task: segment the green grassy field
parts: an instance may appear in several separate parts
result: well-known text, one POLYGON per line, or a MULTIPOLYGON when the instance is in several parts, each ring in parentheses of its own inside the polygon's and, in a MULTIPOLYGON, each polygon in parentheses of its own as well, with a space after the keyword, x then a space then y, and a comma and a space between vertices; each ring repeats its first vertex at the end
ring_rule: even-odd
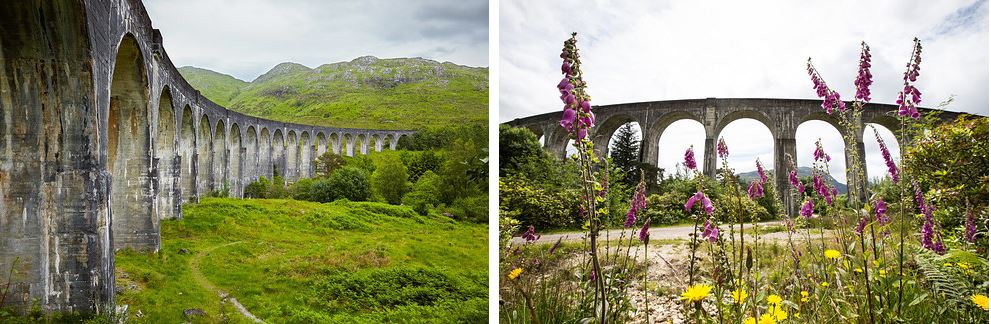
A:
POLYGON ((230 303, 222 304, 216 290, 227 292, 258 318, 272 322, 487 322, 487 232, 484 224, 457 223, 439 216, 422 216, 405 207, 377 203, 340 201, 326 204, 289 200, 251 200, 211 198, 184 207, 184 220, 162 221, 162 247, 159 253, 117 252, 116 257, 117 286, 124 289, 117 296, 118 305, 128 304, 129 322, 216 322, 228 319, 234 322, 247 322, 230 303), (203 317, 186 318, 183 309, 201 308, 207 315, 203 317))
POLYGON ((249 83, 214 71, 192 67, 183 67, 178 70, 190 84, 209 99, 230 109, 250 115, 281 121, 337 127, 388 129, 417 129, 425 126, 458 125, 469 123, 483 124, 487 121, 488 103, 488 68, 470 67, 418 58, 379 59, 372 57, 361 57, 348 62, 326 64, 313 68, 294 63, 281 63, 249 83))

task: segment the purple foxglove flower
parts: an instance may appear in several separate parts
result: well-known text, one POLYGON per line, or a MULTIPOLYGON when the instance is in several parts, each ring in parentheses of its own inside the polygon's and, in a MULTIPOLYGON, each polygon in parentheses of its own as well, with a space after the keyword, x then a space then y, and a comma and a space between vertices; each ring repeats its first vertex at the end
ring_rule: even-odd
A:
POLYGON ((578 136, 578 140, 584 140, 587 135, 587 128, 579 128, 577 136, 578 136))
POLYGON ((596 281, 596 273, 594 269, 592 269, 589 277, 590 281, 596 281))
POLYGON ((650 219, 648 218, 644 223, 639 233, 639 239, 646 244, 648 243, 649 239, 649 229, 650 219))
POLYGON ((549 254, 553 254, 560 245, 562 241, 563 237, 559 237, 559 238, 554 245, 550 248, 548 252, 549 254))
POLYGON ((627 214, 627 217, 624 223, 624 228, 628 228, 634 225, 636 221, 636 211, 635 207, 629 210, 627 214))
POLYGON ((715 243, 718 239, 719 231, 718 227, 714 223, 707 219, 704 225, 704 230, 701 236, 706 239, 711 243, 715 243))
POLYGON ((868 222, 868 220, 866 216, 865 217, 861 217, 857 225, 854 229, 854 230, 858 235, 862 235, 865 228, 868 222))
POLYGON ((722 137, 720 137, 717 146, 717 152, 720 158, 727 158, 729 153, 728 151, 728 147, 722 137))
POLYGON ((877 131, 877 129, 874 129, 875 136, 880 148, 883 157, 888 168, 888 172, 893 182, 896 183, 899 181, 899 170, 891 155, 889 150, 877 131))
POLYGON ((967 219, 966 217, 965 226, 964 239, 969 242, 976 243, 976 239, 977 229, 976 225, 975 216, 973 210, 968 210, 967 219))
POLYGON ((870 91, 869 87, 873 83, 872 76, 870 72, 871 62, 870 48, 866 44, 862 42, 862 49, 858 73, 858 75, 854 82, 856 89, 855 99, 859 99, 869 103, 870 100, 870 91))
POLYGON ((574 108, 577 103, 575 96, 571 93, 569 93, 565 96, 564 103, 566 104, 567 108, 571 109, 574 108))
POLYGON ((757 171, 760 178, 760 183, 762 184, 766 183, 766 182, 768 178, 763 166, 758 159, 756 162, 757 171))
POLYGON ((685 160, 684 164, 687 168, 691 170, 695 170, 697 168, 697 164, 694 155, 693 146, 690 146, 686 151, 684 155, 684 160, 685 160))
POLYGON ((528 229, 522 236, 526 243, 531 243, 539 239, 540 235, 535 234, 535 230, 534 226, 530 225, 528 229))
POLYGON ((714 211, 714 207, 710 200, 707 196, 703 196, 702 200, 703 204, 703 207, 706 213, 707 214, 711 216, 712 215, 714 211))
POLYGON ((582 108, 582 112, 586 113, 587 114, 591 114, 591 107, 589 101, 585 100, 580 103, 580 107, 582 108))
POLYGON ((759 198, 763 197, 763 188, 760 182, 755 179, 756 180, 752 181, 748 189, 748 197, 753 200, 757 198, 759 198))
POLYGON ((699 191, 688 199, 684 206, 686 211, 690 211, 693 207, 697 200, 701 198, 702 197, 702 193, 703 192, 699 191))
POLYGON ((563 74, 567 75, 571 75, 572 73, 571 65, 570 65, 568 61, 564 61, 561 67, 561 70, 563 74))
MULTIPOLYGON (((797 174, 797 170, 791 170, 789 173, 789 178, 790 184, 796 189, 800 189, 798 188, 802 185, 798 178, 797 174)), ((799 190, 800 193, 803 190, 799 190)))
POLYGON ((889 217, 886 215, 887 205, 883 198, 879 198, 875 205, 875 218, 880 226, 885 226, 889 221, 889 217))
POLYGON ((563 113, 562 117, 560 121, 560 125, 569 132, 573 130, 576 113, 573 109, 566 108, 563 113))
POLYGON ((706 220, 703 225, 704 227, 703 232, 700 234, 704 237, 708 237, 712 230, 712 225, 711 227, 710 219, 706 219, 706 220))
POLYGON ((824 160, 827 162, 831 161, 831 157, 826 153, 825 153, 823 148, 821 144, 821 139, 820 139, 816 141, 816 148, 814 152, 814 160, 817 161, 824 160))
POLYGON ((813 213, 814 206, 812 200, 808 199, 803 205, 800 211, 801 215, 808 219, 812 217, 813 213))

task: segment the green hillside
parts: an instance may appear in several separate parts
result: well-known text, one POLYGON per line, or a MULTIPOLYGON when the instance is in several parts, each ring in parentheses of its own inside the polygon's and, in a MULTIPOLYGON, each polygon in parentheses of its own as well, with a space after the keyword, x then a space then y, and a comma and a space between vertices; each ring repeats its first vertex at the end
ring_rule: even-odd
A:
POLYGON ((413 129, 422 127, 471 123, 484 124, 487 119, 488 93, 488 69, 462 66, 447 62, 443 63, 420 58, 380 59, 366 55, 351 61, 323 65, 313 68, 294 63, 281 63, 249 83, 219 73, 192 67, 182 67, 179 72, 206 97, 233 110, 250 115, 282 121, 338 127, 393 129, 413 129))
POLYGON ((186 66, 178 69, 181 75, 192 85, 206 97, 223 106, 228 106, 232 98, 239 93, 240 89, 249 83, 235 78, 229 75, 224 74, 205 69, 190 66, 186 66))
POLYGON ((116 252, 117 304, 128 306, 127 323, 219 323, 224 322, 247 323, 230 301, 222 302, 220 291, 238 300, 250 313, 270 323, 282 323, 485 322, 487 318, 487 232, 485 224, 461 223, 444 216, 421 216, 408 207, 369 202, 350 202, 343 200, 325 204, 291 200, 207 198, 200 203, 183 205, 184 220, 163 220, 161 250, 156 253, 145 253, 123 250, 116 252), (202 315, 184 315, 184 310, 202 310, 202 315))

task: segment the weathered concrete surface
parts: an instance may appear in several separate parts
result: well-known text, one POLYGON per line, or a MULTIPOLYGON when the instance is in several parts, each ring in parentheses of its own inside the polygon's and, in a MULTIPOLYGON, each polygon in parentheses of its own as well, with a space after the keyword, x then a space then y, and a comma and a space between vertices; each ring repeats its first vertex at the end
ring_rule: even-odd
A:
POLYGON ((164 50, 162 39, 139 0, 76 0, 58 1, 0 1, 0 231, 0 272, 14 271, 6 303, 22 309, 36 302, 47 310, 102 312, 112 308, 114 299, 113 250, 123 248, 157 251, 160 244, 159 219, 182 218, 180 206, 226 184, 233 195, 241 196, 244 185, 260 176, 271 176, 276 169, 290 182, 313 174, 311 159, 325 150, 367 153, 369 149, 394 148, 398 139, 413 132, 321 127, 265 120, 230 111, 204 98, 182 78, 164 50))
MULTIPOLYGON (((704 175, 715 176, 718 166, 715 145, 722 130, 733 121, 746 118, 754 119, 765 125, 772 133, 774 149, 774 182, 777 193, 789 210, 797 211, 797 205, 788 193, 788 171, 786 155, 797 159, 795 136, 799 124, 811 120, 821 120, 830 124, 842 134, 846 133, 836 117, 826 114, 821 107, 822 100, 772 99, 707 98, 703 99, 677 100, 618 104, 592 107, 598 122, 589 135, 600 156, 608 155, 608 142, 618 128, 629 122, 638 122, 643 133, 640 161, 655 166, 658 162, 660 137, 667 127, 676 121, 684 119, 695 120, 702 124, 706 133, 704 155, 701 160, 704 175)), ((558 157, 565 157, 569 137, 559 124, 561 112, 553 112, 513 120, 506 123, 511 126, 527 128, 539 137, 544 136, 544 147, 558 157)), ((897 106, 871 103, 866 105, 862 115, 862 122, 878 124, 893 131, 898 129, 897 106)), ((948 121, 966 113, 939 111, 939 118, 948 121)), ((856 143, 846 143, 845 145, 855 145, 863 158, 864 150, 863 136, 859 136, 856 143)), ((861 170, 866 170, 866 159, 860 158, 861 170)), ((933 109, 919 108, 925 114, 933 109)), ((672 148, 682 152, 687 148, 672 148)), ((847 180, 855 178, 848 174, 847 180)))

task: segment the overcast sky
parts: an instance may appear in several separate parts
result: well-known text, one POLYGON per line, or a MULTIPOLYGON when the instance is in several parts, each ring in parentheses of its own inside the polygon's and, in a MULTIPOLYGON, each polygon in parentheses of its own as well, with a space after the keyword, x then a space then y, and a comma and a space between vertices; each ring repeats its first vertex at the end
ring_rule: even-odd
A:
MULTIPOLYGON (((902 83, 901 75, 912 49, 912 38, 918 36, 923 42, 922 70, 917 86, 923 93, 923 106, 933 106, 955 94, 955 102, 947 109, 988 115, 988 1, 722 1, 551 1, 504 0, 500 2, 500 122, 562 109, 555 86, 560 80, 560 46, 573 30, 579 33, 578 46, 582 52, 583 70, 595 106, 628 102, 716 97, 816 98, 804 66, 810 56, 828 84, 847 100, 852 98, 861 41, 865 41, 872 47, 874 84, 872 88, 873 102, 893 103, 902 83)), ((721 135, 726 138, 731 150, 731 166, 739 171, 754 170, 754 160, 759 157, 765 165, 773 165, 771 132, 754 119, 732 122, 721 135)), ((670 171, 692 143, 701 162, 704 134, 701 123, 680 121, 662 135, 660 165, 670 171)), ((823 122, 802 123, 796 136, 800 166, 810 166, 815 140, 821 136, 828 153, 836 157, 843 156, 841 135, 823 122)), ((885 169, 872 132, 864 140, 867 151, 869 177, 881 176, 885 169)), ((833 176, 845 182, 843 159, 838 157, 831 166, 833 176)), ((881 129, 888 144, 898 155, 892 132, 881 129)))
POLYGON ((192 65, 224 73, 249 82, 279 63, 290 61, 313 67, 325 64, 351 60, 360 56, 371 55, 381 58, 406 57, 419 57, 471 66, 488 66, 488 2, 484 0, 366 1, 292 0, 145 0, 145 5, 155 27, 161 30, 166 50, 176 66, 192 65))

